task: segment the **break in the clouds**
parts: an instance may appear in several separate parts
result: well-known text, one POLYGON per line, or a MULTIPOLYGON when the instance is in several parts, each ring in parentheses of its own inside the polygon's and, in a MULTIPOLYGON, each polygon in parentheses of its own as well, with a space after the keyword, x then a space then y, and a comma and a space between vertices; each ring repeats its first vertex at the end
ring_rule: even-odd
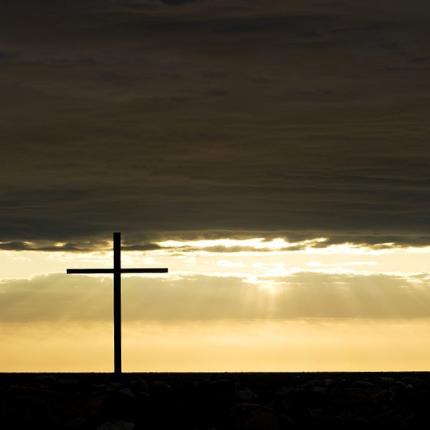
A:
MULTIPOLYGON (((151 321, 160 322, 234 320, 244 321, 257 320, 367 319, 374 320, 386 320, 424 318, 430 317, 430 296, 427 273, 407 276, 330 274, 302 272, 290 276, 253 279, 227 276, 223 277, 198 275, 170 278, 146 278, 131 277, 123 282, 123 318, 127 321, 151 321)), ((57 275, 49 275, 22 280, 5 280, 0 283, 0 323, 53 322, 97 322, 110 321, 112 317, 112 286, 110 278, 57 275)))
POLYGON ((0 15, 0 92, 3 103, 0 121, 1 168, 0 211, 0 236, 3 249, 29 249, 28 240, 38 249, 55 250, 54 242, 63 242, 66 250, 86 250, 88 242, 108 240, 112 230, 123 230, 137 248, 169 238, 283 237, 293 242, 325 236, 326 244, 348 242, 371 244, 390 243, 413 245, 429 245, 430 177, 429 115, 430 11, 427 1, 369 1, 204 1, 186 2, 114 1, 34 2, 24 1, 7 2, 0 15))

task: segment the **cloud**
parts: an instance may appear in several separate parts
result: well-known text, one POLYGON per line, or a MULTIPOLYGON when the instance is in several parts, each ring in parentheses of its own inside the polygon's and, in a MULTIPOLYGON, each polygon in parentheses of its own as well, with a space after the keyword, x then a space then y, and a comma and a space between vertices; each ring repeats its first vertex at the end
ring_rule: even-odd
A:
MULTIPOLYGON (((160 321, 249 320, 261 319, 266 320, 359 319, 382 320, 425 318, 430 317, 430 293, 428 288, 429 276, 424 274, 407 277, 400 277, 384 275, 336 275, 304 272, 286 277, 278 277, 249 280, 245 278, 196 276, 182 277, 174 279, 154 277, 131 277, 123 281, 123 318, 127 321, 160 321)), ((50 275, 26 280, 5 280, 0 283, 0 323, 23 323, 69 321, 73 322, 108 321, 112 320, 112 284, 110 279, 80 276, 50 275)))
MULTIPOLYGON (((156 234, 142 235, 139 231, 137 235, 147 240, 136 241, 134 235, 127 235, 122 241, 122 251, 164 251, 171 254, 204 253, 211 253, 215 254, 230 253, 292 252, 333 247, 339 245, 343 245, 350 249, 357 249, 373 251, 384 250, 395 250, 428 246, 429 237, 425 235, 418 237, 407 235, 402 236, 396 235, 387 236, 377 235, 370 237, 360 237, 363 241, 358 241, 354 234, 337 234, 329 238, 310 237, 318 233, 292 232, 242 232, 232 231, 220 232, 202 231, 196 232, 190 231, 184 232, 172 231, 167 234, 156 234), (264 234, 268 237, 262 238, 252 236, 264 234), (202 239, 208 244, 203 246, 199 243, 202 239), (228 242, 235 242, 234 246, 224 244, 228 242), (159 241, 155 242, 148 241, 148 235, 151 239, 159 241), (279 241, 278 245, 273 241, 279 241)), ((20 241, 0 241, 0 250, 11 251, 75 252, 86 252, 111 250, 112 246, 111 240, 101 240, 96 238, 91 240, 61 241, 44 240, 20 241)), ((60 231, 58 237, 62 237, 60 231)))
POLYGON ((162 2, 168 5, 178 5, 192 2, 195 0, 161 0, 162 2))
MULTIPOLYGON (((17 251, 33 251, 56 252, 85 252, 107 250, 112 248, 112 243, 108 241, 91 241, 69 242, 54 242, 45 240, 32 242, 24 241, 10 241, 0 242, 0 250, 17 251)), ((122 251, 152 251, 162 249, 157 243, 122 243, 122 251)))
POLYGON ((286 237, 294 241, 326 236, 331 242, 386 243, 426 245, 430 243, 427 215, 430 209, 428 103, 428 6, 423 2, 362 2, 354 6, 342 0, 328 6, 326 2, 249 1, 245 2, 204 1, 173 7, 133 2, 133 8, 125 8, 126 2, 64 2, 16 2, 0 18, 3 37, 0 47, 2 65, 1 93, 7 104, 0 123, 2 158, 0 201, 0 239, 19 250, 24 242, 64 242, 83 248, 86 241, 105 241, 113 231, 121 230, 136 243, 154 243, 163 238, 200 236, 235 237, 286 237), (51 8, 43 14, 40 7, 51 8))

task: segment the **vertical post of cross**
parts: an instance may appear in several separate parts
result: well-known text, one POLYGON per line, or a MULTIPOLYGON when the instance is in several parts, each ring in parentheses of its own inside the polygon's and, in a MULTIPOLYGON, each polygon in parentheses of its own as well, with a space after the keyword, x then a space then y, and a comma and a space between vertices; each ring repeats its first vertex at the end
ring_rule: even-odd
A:
POLYGON ((121 374, 122 370, 121 349, 121 232, 113 232, 113 266, 114 288, 113 310, 114 314, 114 370, 115 374, 121 374))

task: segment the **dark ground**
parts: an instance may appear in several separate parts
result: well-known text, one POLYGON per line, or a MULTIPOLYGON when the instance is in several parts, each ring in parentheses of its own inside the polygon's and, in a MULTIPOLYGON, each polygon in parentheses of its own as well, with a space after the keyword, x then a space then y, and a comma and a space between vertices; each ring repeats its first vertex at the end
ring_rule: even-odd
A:
POLYGON ((311 426, 345 429, 388 426, 392 428, 423 428, 430 425, 430 373, 406 373, 171 373, 149 373, 127 374, 117 377, 111 374, 0 374, 0 429, 96 429, 100 430, 123 429, 184 429, 193 430, 240 429, 247 430, 300 429, 311 426))

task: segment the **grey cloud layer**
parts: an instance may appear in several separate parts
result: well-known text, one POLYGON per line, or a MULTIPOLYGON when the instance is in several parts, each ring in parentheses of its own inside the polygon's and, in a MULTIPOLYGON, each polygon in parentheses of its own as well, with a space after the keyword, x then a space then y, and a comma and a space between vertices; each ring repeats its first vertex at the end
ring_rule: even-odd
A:
MULTIPOLYGON (((278 293, 272 294, 260 286, 248 283, 242 279, 233 277, 220 278, 199 276, 182 278, 174 280, 156 278, 152 279, 131 277, 125 280, 123 287, 123 319, 130 321, 176 321, 180 320, 265 319, 361 318, 372 319, 430 318, 430 303, 429 276, 424 274, 406 278, 383 275, 362 276, 309 273, 300 273, 289 277, 271 279, 277 283, 278 293)), ((110 321, 112 317, 112 285, 110 279, 78 276, 50 275, 29 280, 5 280, 0 283, 0 323, 52 322, 59 321, 110 321)))
POLYGON ((26 240, 65 241, 80 250, 86 240, 108 239, 112 230, 122 230, 138 241, 151 242, 162 237, 286 235, 291 240, 327 236, 334 242, 429 244, 430 160, 429 129, 430 103, 429 5, 421 1, 361 2, 353 7, 344 0, 327 6, 326 2, 272 1, 227 2, 213 0, 166 7, 159 2, 97 1, 72 1, 67 8, 60 2, 16 2, 0 16, 0 90, 3 102, 0 129, 2 168, 0 172, 0 238, 10 249, 26 240))

